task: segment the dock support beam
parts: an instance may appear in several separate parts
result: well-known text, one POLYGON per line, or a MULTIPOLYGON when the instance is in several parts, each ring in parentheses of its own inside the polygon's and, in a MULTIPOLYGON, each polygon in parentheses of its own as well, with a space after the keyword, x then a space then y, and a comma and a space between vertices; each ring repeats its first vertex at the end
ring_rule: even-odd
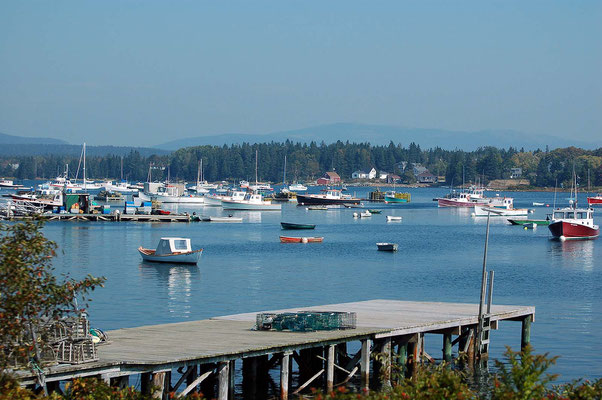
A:
POLYGON ((288 398, 289 385, 290 367, 290 352, 286 352, 282 354, 281 366, 280 383, 280 396, 281 400, 287 400, 288 398))
POLYGON ((218 365, 218 395, 217 400, 228 400, 230 382, 229 375, 230 364, 227 360, 226 362, 220 362, 218 365))
POLYGON ((383 357, 382 362, 379 366, 380 371, 378 371, 380 376, 380 384, 382 388, 387 388, 391 387, 391 382, 392 360, 392 341, 391 337, 387 337, 382 340, 381 352, 383 357))
POLYGON ((521 341, 521 350, 525 350, 523 349, 530 344, 530 338, 531 324, 533 319, 533 315, 528 315, 522 319, 521 341))
POLYGON ((329 345, 327 348, 327 357, 326 380, 326 393, 332 392, 334 388, 334 376, 335 354, 335 345, 329 345))
POLYGON ((451 363, 452 361, 452 337, 451 333, 444 333, 443 336, 443 360, 447 363, 451 363))
POLYGON ((152 397, 155 399, 163 400, 167 399, 168 394, 170 387, 171 375, 171 371, 166 371, 164 372, 157 372, 152 374, 152 386, 156 388, 156 392, 153 392, 152 397))
POLYGON ((361 341, 361 357, 360 361, 361 377, 361 389, 369 389, 370 373, 370 355, 371 339, 365 339, 361 341))
POLYGON ((406 376, 407 372, 408 352, 408 342, 407 338, 401 337, 398 340, 397 358, 397 362, 399 365, 400 370, 400 374, 402 378, 406 376))

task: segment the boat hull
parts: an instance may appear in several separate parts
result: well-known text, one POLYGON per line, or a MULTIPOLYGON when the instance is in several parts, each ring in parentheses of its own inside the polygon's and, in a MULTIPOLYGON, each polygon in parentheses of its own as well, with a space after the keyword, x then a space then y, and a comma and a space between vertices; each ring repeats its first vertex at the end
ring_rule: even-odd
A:
POLYGON ((260 204, 241 201, 226 200, 222 200, 222 206, 224 210, 246 210, 269 211, 281 211, 281 204, 272 204, 269 202, 263 202, 260 204))
POLYGON ((323 241, 323 237, 292 237, 280 236, 280 242, 283 243, 318 243, 323 241))
POLYGON ((396 243, 376 243, 377 247, 379 251, 385 251, 394 252, 398 250, 398 244, 396 243))
POLYGON ((385 196, 384 201, 386 203, 408 203, 407 199, 396 198, 394 197, 385 196))
POLYGON ((486 200, 480 201, 460 201, 453 199, 439 198, 437 199, 439 207, 467 207, 482 206, 486 206, 490 203, 486 200))
POLYGON ((356 204, 360 204, 360 198, 342 198, 338 199, 328 198, 324 196, 316 195, 305 195, 297 194, 297 201, 298 205, 333 205, 356 204))
POLYGON ((308 230, 315 229, 315 225, 311 224, 299 224, 291 223, 281 222, 281 225, 282 229, 289 230, 308 230))
POLYGON ((597 196, 593 197, 588 197, 587 200, 589 205, 602 205, 602 196, 597 196))
POLYGON ((528 216, 530 210, 526 209, 510 209, 490 207, 476 206, 474 208, 474 216, 480 216, 485 217, 489 215, 493 217, 494 216, 528 216))
POLYGON ((538 225, 550 225, 550 221, 548 220, 527 220, 529 219, 524 220, 508 219, 509 222, 513 225, 523 225, 531 223, 538 225))
POLYGON ((552 222, 548 227, 552 235, 556 239, 579 240, 594 239, 599 236, 599 227, 592 227, 576 223, 573 223, 565 221, 558 221, 556 222, 552 222))
POLYGON ((205 200, 204 197, 194 196, 156 196, 156 200, 160 201, 161 203, 188 204, 204 204, 205 200))
POLYGON ((139 247, 138 250, 143 260, 151 262, 172 263, 197 264, 203 250, 201 249, 190 252, 184 253, 171 254, 161 255, 155 255, 155 250, 139 247))

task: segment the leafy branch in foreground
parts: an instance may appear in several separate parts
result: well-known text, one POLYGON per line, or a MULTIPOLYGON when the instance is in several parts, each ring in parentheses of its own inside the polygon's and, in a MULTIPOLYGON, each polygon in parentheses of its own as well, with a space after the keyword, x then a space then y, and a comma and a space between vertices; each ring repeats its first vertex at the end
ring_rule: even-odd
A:
POLYGON ((61 283, 53 273, 52 260, 56 253, 56 244, 45 238, 41 231, 44 222, 37 220, 18 223, 0 223, 0 371, 10 367, 21 367, 27 364, 29 360, 36 357, 36 346, 40 352, 44 352, 44 338, 51 323, 70 313, 82 311, 73 309, 76 298, 82 298, 86 306, 89 299, 85 296, 97 286, 101 286, 106 279, 89 276, 79 281, 66 276, 61 283))

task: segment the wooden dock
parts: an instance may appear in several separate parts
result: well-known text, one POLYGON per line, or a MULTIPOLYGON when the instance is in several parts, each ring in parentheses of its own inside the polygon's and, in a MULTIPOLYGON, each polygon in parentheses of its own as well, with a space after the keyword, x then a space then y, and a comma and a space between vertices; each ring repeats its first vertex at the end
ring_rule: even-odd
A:
MULTIPOLYGON (((358 302, 296 308, 269 312, 295 312, 303 310, 357 312, 357 328, 344 330, 307 332, 254 331, 256 313, 232 315, 203 320, 123 329, 107 332, 111 342, 98 346, 99 361, 76 365, 58 365, 45 369, 45 378, 51 387, 61 381, 86 376, 98 376, 115 385, 126 385, 132 375, 140 375, 142 391, 147 391, 152 386, 160 386, 163 390, 154 394, 159 398, 165 398, 170 391, 190 392, 199 389, 207 396, 215 396, 220 399, 232 399, 234 395, 234 372, 242 359, 242 386, 244 398, 265 398, 271 379, 268 372, 277 367, 280 371, 280 384, 271 391, 280 391, 280 398, 288 399, 293 369, 298 372, 299 382, 293 394, 311 386, 332 390, 334 386, 353 379, 360 379, 362 387, 369 387, 371 380, 385 385, 390 378, 375 361, 371 369, 371 352, 383 353, 387 359, 397 355, 410 374, 414 365, 432 357, 424 352, 424 334, 437 334, 442 336, 443 352, 440 358, 451 362, 453 346, 457 344, 457 353, 465 353, 470 357, 478 319, 478 304, 473 304, 373 300, 358 302), (347 345, 351 342, 358 342, 356 354, 347 354, 347 345)), ((489 315, 491 329, 497 329, 500 321, 522 321, 521 347, 528 344, 535 308, 530 306, 493 305, 489 315)), ((36 383, 34 374, 21 372, 18 376, 24 386, 36 383)))
MULTIPOLYGON (((61 213, 55 213, 51 214, 40 214, 35 217, 49 221, 95 221, 118 222, 191 222, 200 221, 200 219, 188 214, 170 214, 166 215, 152 214, 126 214, 122 213, 110 214, 83 214, 61 213)), ((34 217, 28 216, 12 216, 7 220, 22 220, 31 219, 34 217)))

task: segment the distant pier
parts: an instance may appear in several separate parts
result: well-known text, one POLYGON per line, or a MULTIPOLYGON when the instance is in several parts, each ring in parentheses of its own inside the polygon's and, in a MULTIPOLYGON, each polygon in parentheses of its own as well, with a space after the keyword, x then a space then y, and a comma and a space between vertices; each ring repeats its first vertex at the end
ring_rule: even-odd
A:
MULTIPOLYGON (((197 216, 186 214, 127 214, 123 213, 105 214, 91 214, 55 213, 50 214, 39 214, 34 217, 48 221, 97 221, 120 222, 195 222, 200 220, 197 216)), ((32 216, 11 216, 4 219, 13 220, 25 220, 35 218, 32 216)))
MULTIPOLYGON (((240 314, 195 321, 121 329, 108 332, 110 342, 98 347, 99 361, 76 365, 57 365, 44 369, 46 381, 50 389, 57 388, 60 382, 79 377, 98 376, 113 385, 126 386, 134 376, 140 379, 142 392, 149 392, 151 387, 160 387, 155 398, 167 398, 169 392, 189 393, 200 390, 207 398, 233 399, 235 395, 234 376, 238 368, 242 373, 242 397, 246 399, 266 399, 268 391, 279 394, 283 400, 312 386, 328 391, 353 379, 365 387, 390 384, 391 371, 381 366, 388 365, 393 357, 400 361, 407 374, 411 374, 416 364, 434 358, 424 350, 424 335, 440 335, 442 342, 441 360, 452 361, 454 354, 463 353, 469 358, 474 357, 473 344, 478 323, 478 304, 423 302, 384 300, 372 300, 359 302, 295 308, 268 312, 297 312, 301 310, 354 312, 358 315, 356 329, 306 332, 264 331, 253 330, 257 313, 240 314), (348 343, 357 342, 358 353, 348 353, 348 343), (371 358, 371 353, 383 353, 381 364, 371 358), (292 372, 298 373, 298 383, 292 388, 292 372), (276 383, 269 374, 272 370, 279 371, 276 383)), ((521 321, 521 348, 529 344, 531 323, 534 319, 535 308, 530 306, 493 305, 487 319, 490 329, 497 329, 501 321, 521 321)), ((22 385, 34 385, 37 379, 31 372, 19 371, 17 376, 22 385)))

